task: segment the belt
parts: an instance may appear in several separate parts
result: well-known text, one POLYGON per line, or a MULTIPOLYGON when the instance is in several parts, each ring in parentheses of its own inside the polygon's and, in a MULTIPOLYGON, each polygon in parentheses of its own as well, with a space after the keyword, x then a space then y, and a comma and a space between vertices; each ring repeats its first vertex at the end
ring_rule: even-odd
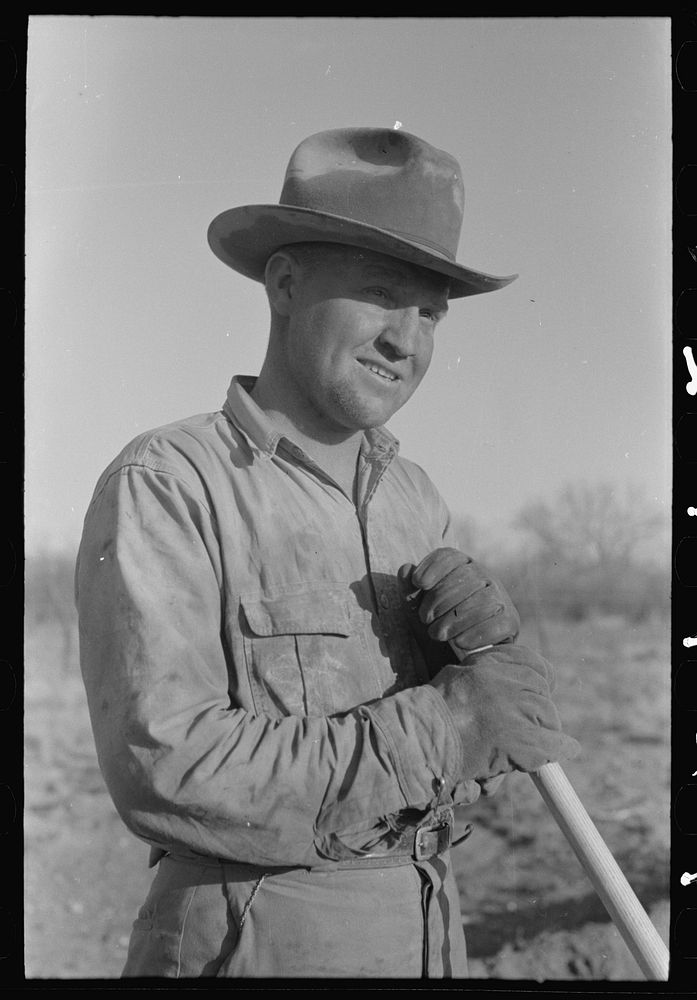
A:
MULTIPOLYGON (((472 824, 468 823, 460 836, 454 840, 454 814, 451 807, 440 807, 429 819, 414 827, 407 827, 391 845, 388 852, 367 851, 354 853, 350 856, 311 866, 313 871, 375 867, 389 867, 427 861, 442 854, 466 840, 472 832, 472 824)), ((220 859, 181 855, 153 846, 150 853, 149 867, 153 867, 166 855, 190 862, 204 864, 245 864, 241 862, 231 862, 220 859)), ((278 866, 278 870, 288 871, 297 866, 278 866)), ((248 865, 254 869, 260 866, 248 865)), ((270 872, 274 869, 263 867, 270 872)))
POLYGON ((444 853, 451 848, 460 844, 469 837, 473 829, 472 824, 467 824, 464 831, 457 839, 453 839, 454 827, 454 814, 451 807, 441 807, 426 820, 416 827, 409 827, 402 832, 398 840, 391 845, 388 853, 370 851, 356 854, 350 858, 343 858, 331 864, 332 868, 388 867, 426 861, 444 853))

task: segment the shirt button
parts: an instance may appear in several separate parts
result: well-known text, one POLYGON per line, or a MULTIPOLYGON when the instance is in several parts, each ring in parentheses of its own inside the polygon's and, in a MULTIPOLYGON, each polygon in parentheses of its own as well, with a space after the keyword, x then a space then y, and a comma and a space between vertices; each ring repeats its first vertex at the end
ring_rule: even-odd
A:
POLYGON ((388 593, 384 592, 379 596, 380 603, 383 608, 388 608, 390 603, 388 593))

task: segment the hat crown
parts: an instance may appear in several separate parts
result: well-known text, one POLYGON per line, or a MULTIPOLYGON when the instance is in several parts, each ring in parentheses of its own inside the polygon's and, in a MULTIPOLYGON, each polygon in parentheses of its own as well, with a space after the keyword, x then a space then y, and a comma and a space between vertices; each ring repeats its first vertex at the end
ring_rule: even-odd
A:
POLYGON ((496 276, 458 264, 456 258, 463 218, 464 192, 459 162, 451 155, 402 130, 360 127, 330 130, 313 134, 298 144, 289 161, 279 203, 238 206, 219 213, 208 226, 208 245, 225 264, 255 280, 265 282, 267 262, 274 252, 287 245, 305 242, 328 242, 357 247, 399 259, 446 276, 449 282, 449 299, 503 288, 518 276, 496 276))
POLYGON ((288 164, 279 204, 338 216, 385 230, 431 250, 454 262, 461 232, 464 204, 464 191, 459 164, 451 155, 404 131, 379 128, 347 128, 316 133, 298 144, 288 164))

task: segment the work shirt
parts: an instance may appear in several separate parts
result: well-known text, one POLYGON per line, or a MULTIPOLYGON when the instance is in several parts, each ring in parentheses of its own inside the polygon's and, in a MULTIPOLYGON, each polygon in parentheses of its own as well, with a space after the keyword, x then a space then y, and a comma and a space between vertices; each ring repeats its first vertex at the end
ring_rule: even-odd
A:
MULTIPOLYGON (((82 669, 100 765, 117 809, 130 830, 158 850, 183 859, 237 863, 268 870, 280 867, 352 878, 352 864, 403 864, 403 833, 441 802, 474 802, 478 786, 461 778, 461 747, 452 716, 439 693, 427 683, 426 664, 411 633, 398 589, 396 570, 453 541, 447 508, 423 470, 398 455, 398 442, 385 428, 366 431, 359 453, 357 503, 303 450, 279 430, 249 396, 254 379, 234 378, 222 411, 192 417, 139 436, 112 462, 99 479, 86 516, 76 575, 82 669)), ((413 891, 413 865, 403 875, 413 891)))

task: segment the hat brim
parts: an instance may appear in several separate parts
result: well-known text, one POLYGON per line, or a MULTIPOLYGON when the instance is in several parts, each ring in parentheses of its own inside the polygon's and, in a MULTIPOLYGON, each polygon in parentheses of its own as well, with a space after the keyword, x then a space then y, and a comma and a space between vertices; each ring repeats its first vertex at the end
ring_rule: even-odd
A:
POLYGON ((228 266, 250 278, 263 282, 266 263, 271 254, 282 246, 302 242, 333 242, 375 251, 403 260, 447 276, 450 280, 449 298, 458 298, 500 289, 515 280, 519 275, 496 276, 464 267, 429 249, 381 229, 343 217, 313 210, 275 204, 243 206, 224 211, 212 220, 208 230, 208 242, 215 255, 228 266))

